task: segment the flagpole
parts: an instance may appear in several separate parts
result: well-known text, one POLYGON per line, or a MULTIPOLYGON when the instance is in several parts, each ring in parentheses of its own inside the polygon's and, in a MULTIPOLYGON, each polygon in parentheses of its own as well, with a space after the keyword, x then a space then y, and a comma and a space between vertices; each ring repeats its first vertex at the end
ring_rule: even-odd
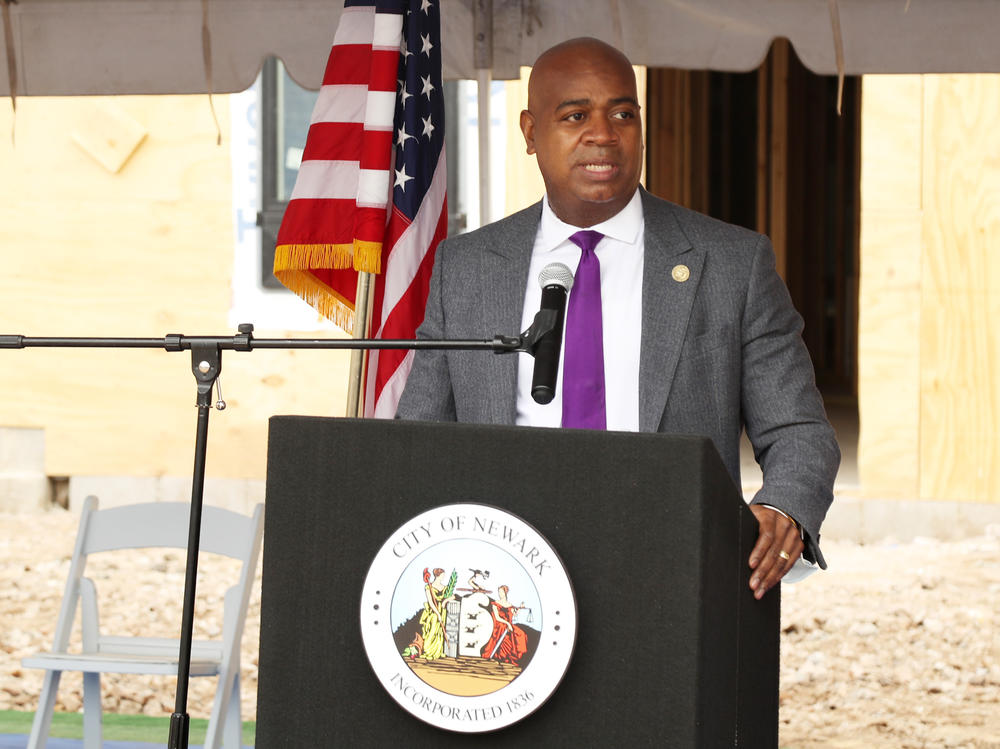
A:
MULTIPOLYGON (((359 271, 355 307, 353 333, 353 339, 365 339, 369 337, 369 330, 371 318, 372 294, 374 274, 359 271)), ((361 349, 352 349, 348 383, 348 393, 346 413, 347 417, 364 417, 363 388, 362 384, 365 371, 367 352, 361 349)))

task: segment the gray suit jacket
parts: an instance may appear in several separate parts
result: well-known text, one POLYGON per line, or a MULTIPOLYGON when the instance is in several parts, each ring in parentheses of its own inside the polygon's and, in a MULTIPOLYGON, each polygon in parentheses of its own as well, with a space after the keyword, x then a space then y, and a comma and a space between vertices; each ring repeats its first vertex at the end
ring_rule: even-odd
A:
MULTIPOLYGON (((819 529, 830 504, 840 453, 815 384, 812 365, 801 337, 802 323, 776 270, 773 251, 766 237, 660 200, 642 191, 645 225, 639 399, 640 431, 710 436, 736 485, 740 485, 739 439, 744 426, 763 471, 763 487, 752 500, 779 508, 800 521, 807 534, 807 556, 826 566, 818 549, 819 529), (691 273, 686 281, 674 280, 672 270, 682 264, 691 273)), ((498 333, 509 334, 520 328, 529 263, 541 215, 541 202, 505 219, 439 244, 424 321, 416 334, 421 338, 481 339, 498 333)), ((483 352, 419 351, 397 409, 397 418, 513 425, 516 414, 516 357, 483 352)))

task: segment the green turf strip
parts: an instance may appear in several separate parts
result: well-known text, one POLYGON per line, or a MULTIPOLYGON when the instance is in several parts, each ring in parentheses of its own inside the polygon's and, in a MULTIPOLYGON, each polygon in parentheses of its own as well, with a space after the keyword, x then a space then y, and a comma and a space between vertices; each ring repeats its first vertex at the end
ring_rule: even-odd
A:
MULTIPOLYGON (((158 717, 103 713, 103 739, 114 741, 130 741, 166 744, 169 733, 170 717, 158 717)), ((54 712, 50 736, 57 738, 68 738, 83 739, 83 718, 82 713, 54 712)), ((35 713, 14 711, 0 711, 0 734, 29 734, 35 713)), ((207 719, 191 718, 189 740, 191 744, 203 744, 207 728, 207 719)), ((254 747, 256 725, 252 722, 243 722, 242 744, 254 747)))

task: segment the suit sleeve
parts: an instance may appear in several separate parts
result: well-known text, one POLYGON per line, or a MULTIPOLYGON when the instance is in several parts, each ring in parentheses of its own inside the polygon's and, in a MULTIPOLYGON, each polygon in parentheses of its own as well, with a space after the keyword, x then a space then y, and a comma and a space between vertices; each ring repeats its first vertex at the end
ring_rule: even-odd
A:
POLYGON ((819 528, 833 499, 832 487, 840 461, 840 451, 816 386, 813 366, 801 335, 803 322, 793 306, 785 284, 776 272, 774 254, 769 240, 762 236, 754 253, 742 323, 743 344, 742 407, 746 430, 763 473, 763 484, 752 503, 772 505, 796 519, 804 530, 806 547, 805 556, 826 568, 826 563, 819 549, 819 528))
MULTIPOLYGON (((445 351, 416 350, 413 365, 397 407, 396 418, 429 421, 456 421, 456 411, 447 356, 445 351)), ((418 339, 441 339, 445 337, 445 312, 442 294, 442 281, 444 261, 448 245, 447 240, 438 245, 431 278, 424 318, 416 333, 418 339)))

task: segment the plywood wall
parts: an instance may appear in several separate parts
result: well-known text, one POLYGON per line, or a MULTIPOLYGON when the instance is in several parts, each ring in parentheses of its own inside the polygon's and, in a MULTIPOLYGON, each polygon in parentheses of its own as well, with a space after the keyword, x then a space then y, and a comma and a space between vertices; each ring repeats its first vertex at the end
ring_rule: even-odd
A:
MULTIPOLYGON (((228 335, 234 250, 227 98, 215 97, 224 139, 220 147, 206 97, 19 98, 14 143, 9 100, 0 103, 0 333, 29 335, 161 337, 169 333, 228 335), (140 130, 145 136, 131 151, 129 143, 140 130), (129 151, 116 172, 114 157, 129 151)), ((195 391, 189 352, 88 350, 28 349, 0 351, 0 425, 45 429, 46 473, 56 476, 191 476, 196 418, 195 391)), ((326 353, 258 351, 223 354, 222 383, 230 408, 211 417, 207 471, 210 477, 260 479, 265 475, 267 417, 275 413, 344 414, 347 355, 326 353)), ((257 330, 258 337, 285 337, 286 331, 257 330)))
POLYGON ((923 223, 923 276, 921 306, 921 479, 920 496, 1000 501, 1000 348, 1000 212, 1000 76, 965 76, 927 76, 923 106, 924 140, 923 223))
POLYGON ((920 76, 892 77, 865 76, 862 87, 862 146, 859 324, 859 475, 864 490, 877 494, 913 498, 919 486, 919 395, 920 331, 922 132, 920 113, 923 85, 920 76))
POLYGON ((994 323, 1000 308, 1000 166, 1000 76, 866 76, 863 83, 861 281, 859 337, 859 472, 866 495, 988 502, 1000 502, 1000 442, 995 436, 1000 430, 1000 341, 994 323))

